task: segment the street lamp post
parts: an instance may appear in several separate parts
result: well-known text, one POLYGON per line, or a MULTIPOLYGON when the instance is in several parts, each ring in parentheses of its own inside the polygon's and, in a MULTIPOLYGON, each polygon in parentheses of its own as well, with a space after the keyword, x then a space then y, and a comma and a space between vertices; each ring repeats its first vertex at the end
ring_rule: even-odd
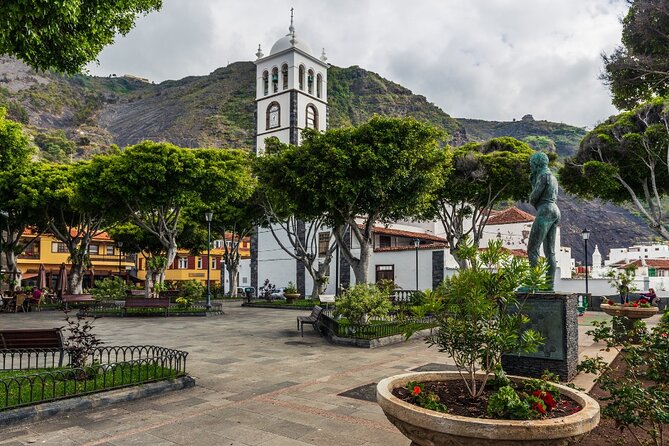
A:
POLYGON ((588 294, 588 241, 590 234, 590 233, 587 229, 587 228, 582 231, 581 235, 583 240, 584 240, 585 258, 585 289, 586 297, 588 294))
POLYGON ((119 277, 121 276, 122 272, 122 250, 123 242, 118 240, 117 245, 119 249, 119 255, 118 259, 119 265, 119 277))
POLYGON ((420 290, 419 289, 419 266, 418 251, 420 244, 420 239, 416 238, 413 242, 415 249, 415 277, 416 291, 420 290))
POLYGON ((210 258, 211 246, 211 222, 213 218, 213 212, 209 211, 205 213, 205 217, 208 224, 208 240, 207 253, 208 251, 207 260, 207 288, 206 307, 207 311, 211 309, 210 279, 210 274, 211 262, 210 258))

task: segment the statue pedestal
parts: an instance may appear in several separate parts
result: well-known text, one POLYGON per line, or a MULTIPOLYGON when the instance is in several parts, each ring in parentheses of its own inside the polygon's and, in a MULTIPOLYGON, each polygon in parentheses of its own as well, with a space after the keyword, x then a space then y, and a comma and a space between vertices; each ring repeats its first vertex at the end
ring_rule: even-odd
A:
POLYGON ((502 367, 507 374, 534 377, 540 377, 545 370, 549 371, 558 375, 562 381, 571 381, 576 374, 576 368, 578 364, 578 345, 577 294, 549 293, 519 294, 518 299, 522 306, 522 312, 530 317, 530 327, 540 332, 545 339, 544 343, 537 352, 503 355, 502 360, 502 367))

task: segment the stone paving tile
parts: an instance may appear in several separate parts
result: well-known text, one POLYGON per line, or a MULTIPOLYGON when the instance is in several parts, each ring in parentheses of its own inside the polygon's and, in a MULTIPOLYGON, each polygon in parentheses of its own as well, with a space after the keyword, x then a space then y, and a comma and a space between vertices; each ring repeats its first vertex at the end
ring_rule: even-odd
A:
POLYGON ((155 446, 170 446, 179 445, 179 444, 148 433, 140 433, 124 437, 123 438, 113 439, 106 441, 110 444, 117 446, 133 446, 137 445, 142 446, 148 445, 155 446))

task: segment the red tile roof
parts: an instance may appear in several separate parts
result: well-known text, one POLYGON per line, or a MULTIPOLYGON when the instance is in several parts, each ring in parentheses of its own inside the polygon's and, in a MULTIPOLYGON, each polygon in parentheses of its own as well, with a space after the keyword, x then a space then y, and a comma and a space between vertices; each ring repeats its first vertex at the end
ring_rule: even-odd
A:
MULTIPOLYGON (((395 246, 391 247, 375 248, 373 252, 387 252, 408 251, 412 251, 416 249, 413 245, 407 245, 403 246, 395 246)), ((428 244, 421 244, 418 249, 423 250, 444 249, 448 248, 448 243, 430 243, 428 244)))
POLYGON ((377 234, 389 235, 401 237, 411 238, 413 239, 418 238, 422 241, 427 240, 436 242, 447 243, 446 239, 434 235, 421 232, 408 231, 388 228, 377 226, 373 226, 373 232, 377 234))
MULTIPOLYGON (((645 259, 645 266, 653 268, 660 269, 665 269, 669 270, 669 259, 645 259)), ((623 266, 621 265, 622 261, 615 264, 621 266, 619 267, 623 269, 631 265, 635 265, 638 267, 643 267, 642 260, 635 260, 623 266)))
POLYGON ((528 213, 521 210, 516 207, 512 207, 496 213, 491 212, 491 214, 487 222, 488 225, 501 224, 508 224, 528 222, 534 222, 535 217, 528 213))

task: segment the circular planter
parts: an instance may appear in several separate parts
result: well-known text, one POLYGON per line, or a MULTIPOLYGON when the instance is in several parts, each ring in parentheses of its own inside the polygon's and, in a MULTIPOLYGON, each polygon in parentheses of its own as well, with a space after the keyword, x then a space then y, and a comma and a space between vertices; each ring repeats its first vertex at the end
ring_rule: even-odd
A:
MULTIPOLYGON (((577 402, 583 409, 577 413, 564 417, 539 420, 505 420, 472 418, 431 411, 401 400, 392 394, 393 389, 406 386, 408 382, 446 381, 462 379, 458 372, 417 372, 388 377, 377 384, 377 401, 390 421, 407 437, 413 441, 412 445, 429 446, 441 445, 449 446, 564 446, 577 443, 580 438, 596 427, 599 422, 600 412, 598 403, 586 394, 568 387, 556 384, 562 394, 577 402)), ((515 382, 520 382, 526 378, 509 376, 515 382)))
POLYGON ((299 299, 300 295, 301 294, 288 294, 284 293, 284 297, 285 297, 287 302, 289 303, 293 303, 299 299))
POLYGON ((635 307, 624 307, 620 305, 615 305, 601 304, 600 307, 604 313, 613 316, 626 317, 630 319, 643 319, 648 318, 654 315, 658 312, 659 308, 652 306, 647 308, 635 307))

